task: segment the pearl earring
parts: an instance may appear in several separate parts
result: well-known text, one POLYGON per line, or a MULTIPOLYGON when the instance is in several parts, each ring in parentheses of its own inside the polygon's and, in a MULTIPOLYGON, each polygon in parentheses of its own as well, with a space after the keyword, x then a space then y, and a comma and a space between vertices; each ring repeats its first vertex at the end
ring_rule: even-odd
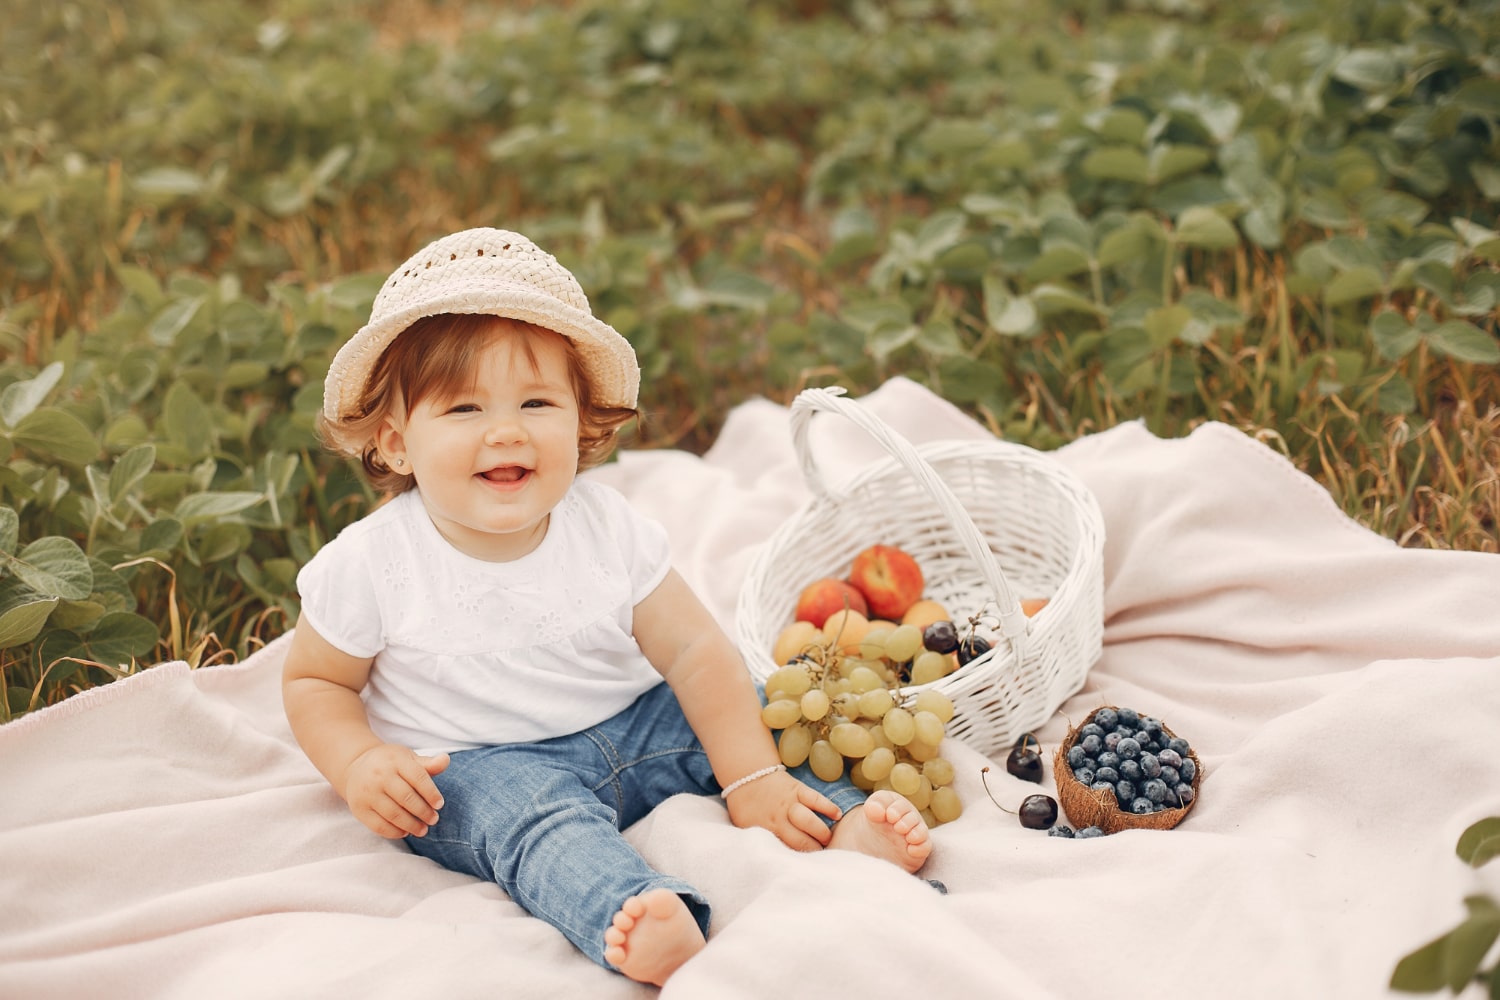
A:
POLYGON ((405 463, 404 459, 399 457, 394 459, 392 464, 396 468, 401 468, 405 463))

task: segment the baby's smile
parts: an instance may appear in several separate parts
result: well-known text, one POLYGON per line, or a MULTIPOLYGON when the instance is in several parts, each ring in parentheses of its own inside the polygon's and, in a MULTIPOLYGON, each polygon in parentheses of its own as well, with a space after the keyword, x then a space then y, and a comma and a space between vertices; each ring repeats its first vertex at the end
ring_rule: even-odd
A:
POLYGON ((478 474, 488 482, 502 484, 511 484, 520 482, 530 474, 530 470, 520 466, 500 466, 478 474))

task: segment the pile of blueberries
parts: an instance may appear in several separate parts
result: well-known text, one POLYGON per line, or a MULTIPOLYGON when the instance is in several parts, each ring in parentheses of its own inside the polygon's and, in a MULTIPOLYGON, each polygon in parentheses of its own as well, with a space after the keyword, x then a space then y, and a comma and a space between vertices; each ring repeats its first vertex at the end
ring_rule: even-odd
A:
POLYGON ((1163 730, 1160 721, 1128 708, 1103 708, 1095 712, 1091 720, 1081 727, 1065 758, 1076 780, 1095 790, 1112 792, 1121 810, 1138 815, 1185 807, 1194 800, 1195 761, 1189 756, 1190 743, 1163 730))

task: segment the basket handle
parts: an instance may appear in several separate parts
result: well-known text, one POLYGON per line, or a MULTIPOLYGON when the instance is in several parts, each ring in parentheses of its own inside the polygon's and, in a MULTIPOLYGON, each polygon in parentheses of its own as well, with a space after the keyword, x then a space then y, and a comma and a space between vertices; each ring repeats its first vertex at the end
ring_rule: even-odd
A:
POLYGON ((796 396, 790 408, 790 429, 804 479, 813 493, 821 499, 831 499, 832 494, 814 462, 808 440, 809 425, 814 412, 836 413, 851 421, 869 434, 928 492, 951 522, 962 545, 978 566, 999 610, 1000 632, 1010 642, 1018 663, 1023 659, 1025 638, 1030 631, 1030 623, 988 544, 959 500, 911 443, 854 401, 844 398, 846 391, 843 387, 807 388, 796 396))

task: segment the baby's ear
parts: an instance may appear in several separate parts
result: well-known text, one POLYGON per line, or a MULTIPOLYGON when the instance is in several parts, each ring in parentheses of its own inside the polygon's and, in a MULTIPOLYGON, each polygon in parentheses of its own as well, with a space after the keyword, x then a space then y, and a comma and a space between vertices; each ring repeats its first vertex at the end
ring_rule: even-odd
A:
POLYGON ((403 431, 393 416, 387 415, 374 433, 373 440, 378 452, 388 465, 394 467, 393 459, 406 454, 403 431))

